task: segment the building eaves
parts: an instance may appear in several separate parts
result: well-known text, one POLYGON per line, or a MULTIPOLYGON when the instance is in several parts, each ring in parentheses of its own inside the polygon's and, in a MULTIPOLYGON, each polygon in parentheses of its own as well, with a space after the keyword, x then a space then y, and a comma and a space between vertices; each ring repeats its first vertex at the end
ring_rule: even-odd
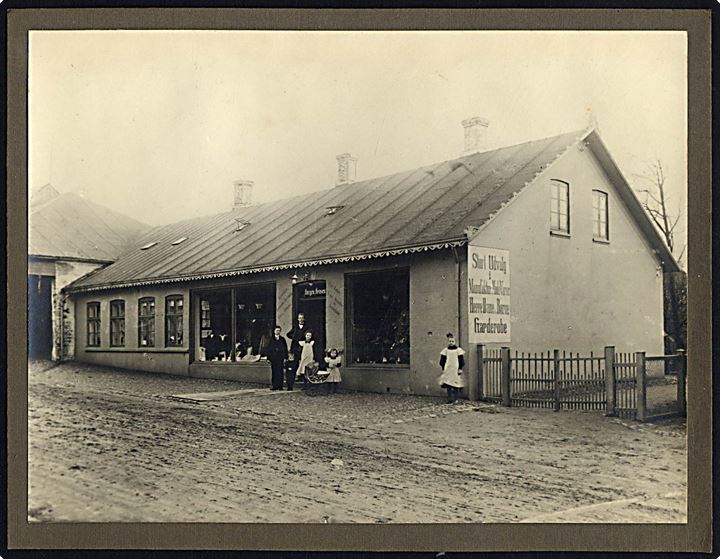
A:
MULTIPOLYGON (((90 292, 112 289, 138 287, 150 285, 183 283, 190 281, 196 281, 238 276, 251 274, 317 266, 372 259, 452 248, 462 246, 467 243, 466 237, 434 244, 390 249, 370 253, 339 256, 315 260, 294 261, 259 267, 221 271, 204 274, 164 278, 162 277, 152 278, 136 281, 123 282, 105 285, 101 284, 87 287, 78 286, 73 283, 65 287, 63 291, 70 293, 79 291, 90 292)), ((95 272, 91 272, 75 281, 83 280, 95 272)))

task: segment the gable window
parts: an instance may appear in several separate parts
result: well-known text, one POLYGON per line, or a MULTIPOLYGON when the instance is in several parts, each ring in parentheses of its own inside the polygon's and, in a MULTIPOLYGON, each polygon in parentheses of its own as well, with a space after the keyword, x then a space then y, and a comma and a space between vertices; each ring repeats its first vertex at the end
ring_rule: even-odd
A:
POLYGON ((123 347, 125 343, 125 302, 121 300, 110 301, 110 347, 123 347))
POLYGON ((155 347, 155 299, 151 297, 140 298, 138 304, 138 347, 155 347))
POLYGON ((551 182, 551 232, 556 232, 569 235, 570 231, 569 224, 569 183, 554 179, 551 182))
POLYGON ((101 336, 100 302, 91 302, 87 304, 87 347, 99 347, 101 342, 101 336))
POLYGON ((166 306, 165 310, 166 318, 165 323, 166 327, 165 332, 165 343, 166 347, 183 346, 183 295, 174 295, 166 297, 166 306))
POLYGON ((366 273, 350 274, 346 276, 346 301, 350 311, 347 315, 347 326, 349 355, 348 364, 409 364, 409 274, 407 269, 366 273))
POLYGON ((593 240, 608 241, 609 239, 608 201, 608 194, 598 190, 593 190, 593 240))

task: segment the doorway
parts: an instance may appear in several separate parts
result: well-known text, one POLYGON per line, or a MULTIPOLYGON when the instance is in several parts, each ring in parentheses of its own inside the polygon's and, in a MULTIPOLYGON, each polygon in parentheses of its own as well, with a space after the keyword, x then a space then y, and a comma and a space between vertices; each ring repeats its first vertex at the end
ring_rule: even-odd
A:
POLYGON ((313 331, 314 337, 319 348, 324 352, 326 348, 326 284, 325 280, 313 280, 298 283, 294 285, 293 292, 293 324, 295 324, 297 316, 300 312, 305 315, 305 321, 309 329, 313 331))
POLYGON ((28 359, 51 360, 53 339, 52 334, 52 285, 54 277, 50 276, 28 275, 28 359))

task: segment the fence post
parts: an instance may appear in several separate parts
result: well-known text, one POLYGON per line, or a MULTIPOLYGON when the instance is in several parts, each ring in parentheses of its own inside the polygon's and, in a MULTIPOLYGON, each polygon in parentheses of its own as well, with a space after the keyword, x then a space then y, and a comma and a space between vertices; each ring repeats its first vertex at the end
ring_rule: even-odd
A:
POLYGON ((678 411, 681 416, 686 416, 687 409, 686 402, 686 396, 687 356, 685 350, 681 349, 677 350, 679 365, 677 375, 677 399, 678 411))
POLYGON ((482 344, 477 344, 477 366, 475 387, 476 393, 471 395, 471 400, 482 400, 484 397, 484 365, 483 361, 484 353, 482 344))
POLYGON ((615 416, 617 413, 616 405, 617 389, 616 390, 617 382, 617 373, 615 365, 615 346, 605 346, 604 351, 605 370, 606 390, 606 416, 615 416))
POLYGON ((644 421, 647 416, 647 378, 646 371, 645 352, 636 352, 636 377, 637 411, 637 419, 640 421, 644 421))
POLYGON ((501 350, 501 381, 502 403, 503 406, 511 406, 511 395, 510 391, 511 389, 510 374, 511 370, 510 353, 510 347, 503 347, 501 350))
POLYGON ((554 366, 553 378, 554 392, 554 411, 560 411, 560 376, 559 372, 560 364, 559 350, 555 349, 553 352, 554 366))

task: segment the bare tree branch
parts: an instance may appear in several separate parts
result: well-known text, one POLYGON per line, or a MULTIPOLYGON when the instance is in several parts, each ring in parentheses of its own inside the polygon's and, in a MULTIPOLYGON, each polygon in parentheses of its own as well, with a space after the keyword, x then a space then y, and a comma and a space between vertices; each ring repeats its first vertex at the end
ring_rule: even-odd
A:
POLYGON ((678 214, 671 226, 670 230, 671 232, 675 230, 675 228, 678 224, 681 216, 682 215, 678 214))
POLYGON ((682 263, 683 259, 687 246, 688 245, 684 245, 682 250, 679 256, 678 257, 678 263, 682 263))
MULTIPOLYGON (((682 211, 671 212, 668 205, 665 188, 666 176, 662 162, 658 159, 647 165, 645 174, 634 174, 635 177, 644 182, 647 187, 637 190, 638 194, 643 195, 645 200, 640 202, 660 233, 671 252, 675 251, 675 239, 674 234, 682 215, 682 211)), ((685 249, 683 248, 682 255, 685 249)))
POLYGON ((646 196, 653 200, 656 204, 660 205, 661 204, 660 200, 653 195, 649 190, 644 190, 639 192, 641 192, 647 195, 646 196))

